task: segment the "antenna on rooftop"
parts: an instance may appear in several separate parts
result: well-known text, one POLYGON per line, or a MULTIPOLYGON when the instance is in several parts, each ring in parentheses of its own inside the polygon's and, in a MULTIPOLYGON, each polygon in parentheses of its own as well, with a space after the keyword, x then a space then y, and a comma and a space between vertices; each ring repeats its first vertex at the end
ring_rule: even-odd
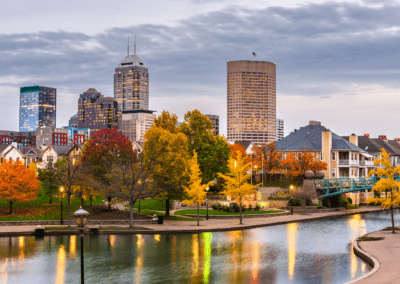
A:
POLYGON ((127 41, 128 39, 127 52, 128 57, 129 55, 129 36, 128 34, 127 41))
POLYGON ((134 55, 136 55, 136 34, 134 34, 134 55))

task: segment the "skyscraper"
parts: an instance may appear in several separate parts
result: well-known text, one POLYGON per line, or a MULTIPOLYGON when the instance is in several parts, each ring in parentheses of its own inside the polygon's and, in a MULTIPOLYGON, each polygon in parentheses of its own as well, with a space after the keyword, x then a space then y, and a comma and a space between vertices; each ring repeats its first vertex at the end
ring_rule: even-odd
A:
POLYGON ((284 120, 282 119, 277 118, 276 121, 276 141, 278 141, 284 138, 284 120))
POLYGON ((227 137, 229 141, 252 141, 255 143, 268 143, 276 140, 276 64, 264 61, 257 61, 242 60, 238 61, 232 61, 227 63, 227 137))
POLYGON ((213 126, 213 133, 216 137, 219 133, 219 116, 217 115, 206 114, 205 116, 212 122, 213 126))
POLYGON ((78 129, 86 128, 91 129, 92 132, 100 130, 104 128, 118 128, 118 115, 119 117, 118 107, 117 103, 114 98, 110 97, 105 97, 99 92, 93 88, 89 88, 87 91, 82 93, 78 101, 78 129))
POLYGON ((48 87, 40 86, 30 86, 26 87, 20 87, 20 102, 19 125, 19 131, 36 131, 37 128, 45 126, 50 127, 56 127, 56 89, 48 87))
POLYGON ((129 55, 129 44, 128 42, 127 55, 115 68, 114 79, 114 97, 118 104, 118 107, 121 112, 121 119, 119 122, 119 129, 121 133, 127 137, 133 142, 143 142, 144 134, 151 126, 155 117, 154 111, 149 110, 149 74, 147 68, 136 53, 136 42, 134 46, 134 55, 129 55))

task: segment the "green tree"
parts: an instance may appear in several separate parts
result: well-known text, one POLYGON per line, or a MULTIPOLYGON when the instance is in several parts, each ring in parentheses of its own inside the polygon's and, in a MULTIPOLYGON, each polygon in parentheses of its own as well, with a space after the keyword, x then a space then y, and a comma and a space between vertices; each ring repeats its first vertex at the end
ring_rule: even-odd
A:
POLYGON ((180 131, 187 136, 188 144, 188 149, 191 156, 194 150, 198 156, 198 161, 203 181, 206 183, 214 180, 218 177, 218 173, 226 173, 228 170, 227 163, 231 151, 229 145, 222 136, 213 136, 212 122, 198 110, 195 110, 185 113, 184 120, 180 126, 180 131))
POLYGON ((219 173, 219 177, 225 180, 224 186, 225 190, 221 192, 221 194, 228 195, 232 197, 240 206, 240 224, 242 224, 242 206, 244 200, 250 200, 250 195, 256 193, 254 188, 260 185, 250 185, 248 182, 250 175, 246 173, 249 171, 251 167, 250 163, 244 163, 245 158, 239 150, 236 154, 236 157, 232 156, 228 163, 229 169, 229 173, 226 175, 219 173))
POLYGON ((400 173, 400 166, 394 167, 391 166, 390 156, 383 147, 381 150, 381 158, 377 158, 373 161, 377 166, 382 165, 378 169, 370 171, 369 176, 376 174, 380 179, 376 183, 372 189, 372 191, 379 193, 376 197, 367 199, 367 201, 377 203, 383 205, 385 209, 391 208, 392 233, 395 233, 395 229, 393 211, 393 206, 395 205, 400 206, 400 194, 399 190, 400 186, 400 182, 397 180, 400 173), (382 192, 385 192, 385 197, 381 197, 383 196, 382 192))
POLYGON ((184 189, 188 197, 188 198, 183 201, 184 204, 190 205, 196 202, 197 206, 197 224, 199 227, 199 208, 200 204, 204 202, 207 198, 206 188, 213 182, 211 181, 205 184, 204 185, 201 177, 201 173, 197 159, 197 154, 195 151, 193 156, 190 160, 190 168, 189 166, 190 180, 188 186, 184 186, 184 189))
POLYGON ((54 195, 58 193, 60 185, 60 184, 54 172, 50 170, 52 168, 49 168, 45 169, 39 169, 38 172, 38 177, 40 181, 41 188, 43 193, 49 197, 49 203, 52 204, 52 200, 54 195))
POLYGON ((157 198, 166 199, 166 216, 169 216, 169 199, 184 199, 184 191, 182 185, 186 183, 188 178, 187 174, 188 160, 187 139, 185 135, 181 133, 174 134, 168 130, 153 125, 146 133, 143 149, 145 156, 152 156, 155 162, 152 178, 155 187, 159 187, 163 193, 157 198))

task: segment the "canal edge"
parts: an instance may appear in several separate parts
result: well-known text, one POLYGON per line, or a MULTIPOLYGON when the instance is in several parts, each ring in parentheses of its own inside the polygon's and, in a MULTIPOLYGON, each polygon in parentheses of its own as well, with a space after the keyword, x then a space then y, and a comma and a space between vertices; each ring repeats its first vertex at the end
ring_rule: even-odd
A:
MULTIPOLYGON (((367 278, 371 276, 377 272, 380 266, 379 261, 371 255, 361 249, 358 244, 358 238, 353 241, 353 250, 356 255, 357 256, 368 263, 368 264, 372 266, 373 268, 371 271, 359 278, 358 278, 344 284, 351 284, 356 283, 367 278)), ((361 237, 367 236, 369 233, 362 236, 361 237)))

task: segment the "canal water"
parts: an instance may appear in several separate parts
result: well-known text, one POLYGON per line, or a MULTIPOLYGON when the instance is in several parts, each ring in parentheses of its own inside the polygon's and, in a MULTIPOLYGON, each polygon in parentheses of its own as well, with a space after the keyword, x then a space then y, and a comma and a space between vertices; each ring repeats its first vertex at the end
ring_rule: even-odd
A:
MULTIPOLYGON (((352 240, 363 234, 390 226, 390 212, 379 212, 333 219, 283 225, 240 231, 209 233, 166 235, 103 235, 96 237, 84 236, 85 283, 229 283, 343 283, 359 277, 371 270, 370 266, 355 256, 352 249, 352 240)), ((0 283, 80 283, 80 243, 78 236, 47 236, 40 241, 31 236, 0 238, 0 283)), ((396 211, 396 224, 400 223, 400 213, 396 211)))

